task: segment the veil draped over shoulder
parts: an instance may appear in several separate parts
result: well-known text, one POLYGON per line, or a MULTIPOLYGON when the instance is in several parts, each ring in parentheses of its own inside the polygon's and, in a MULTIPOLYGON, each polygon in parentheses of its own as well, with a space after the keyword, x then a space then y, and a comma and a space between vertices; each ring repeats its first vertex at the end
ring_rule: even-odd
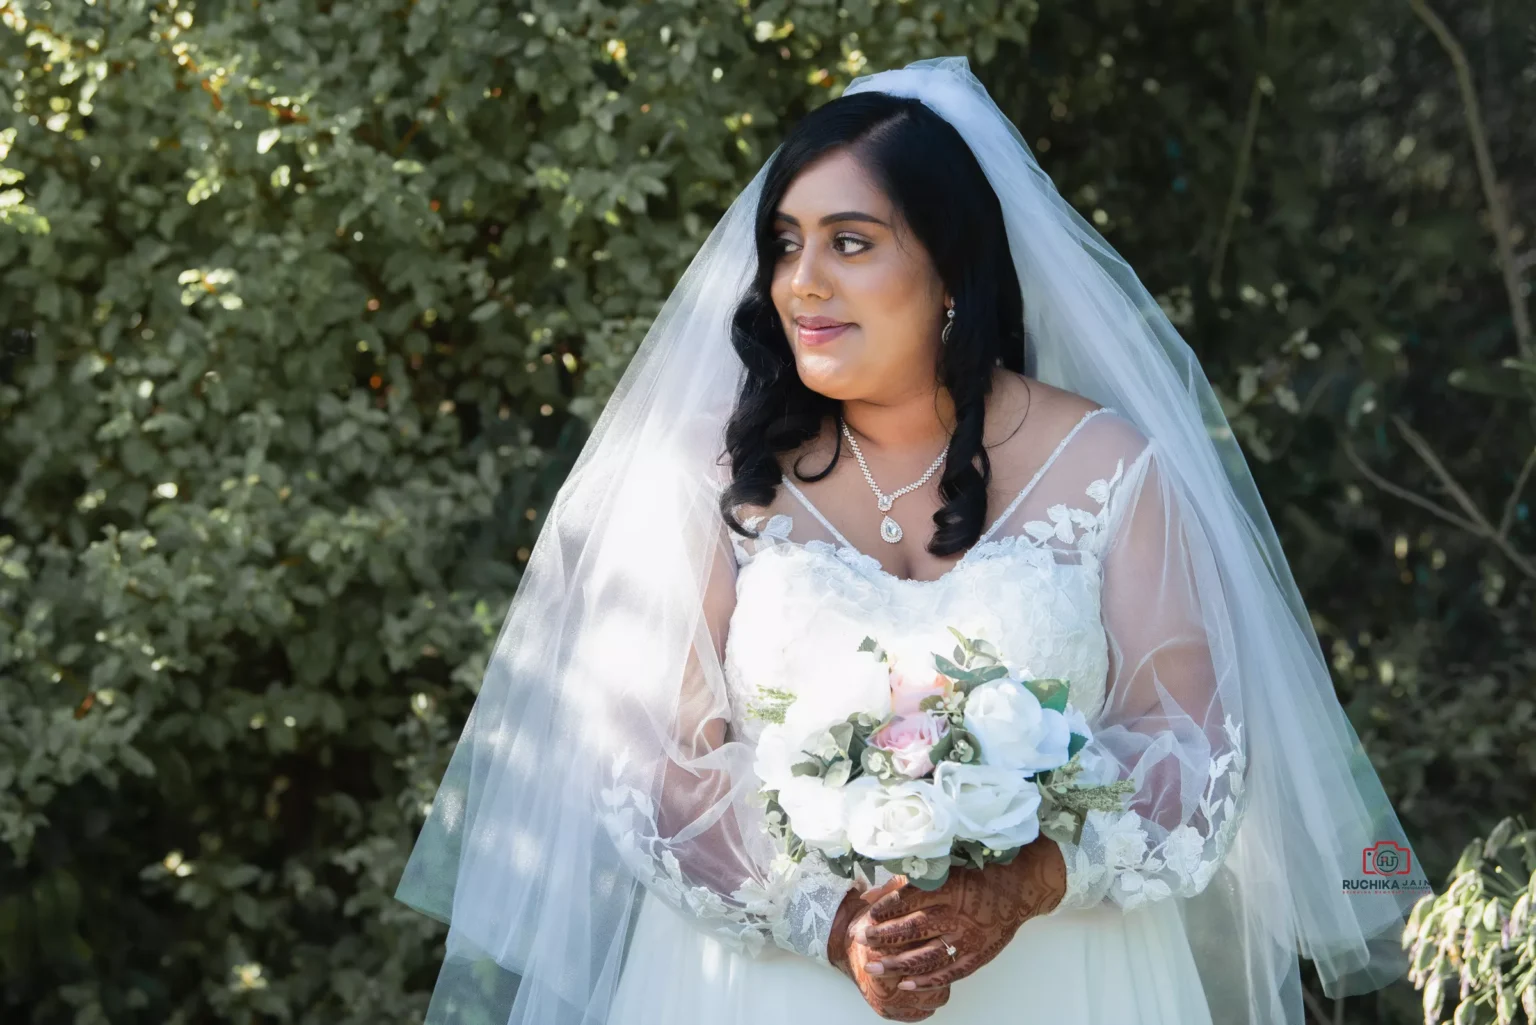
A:
MULTIPOLYGON (((396 896, 451 927, 428 1021, 493 1025, 573 1025, 606 1021, 642 886, 748 954, 772 945, 823 958, 827 919, 849 884, 776 855, 755 818, 752 752, 724 734, 731 713, 722 668, 731 545, 718 510, 724 432, 744 370, 730 342, 730 313, 755 271, 754 214, 772 156, 721 218, 656 318, 555 500, 499 636, 479 694, 396 896)), ((1313 627, 1239 446, 1196 358, 1126 262, 1063 198, 961 56, 859 77, 845 92, 874 90, 918 99, 954 126, 974 153, 1001 203, 1040 380, 1110 407, 1138 429, 1152 458, 1140 461, 1140 494, 1158 499, 1130 567, 1184 596, 1172 613, 1124 616, 1122 640, 1142 647, 1121 661, 1094 743, 1100 763, 1138 784, 1128 821, 1095 823, 1068 854, 1070 906, 1109 900, 1129 909, 1148 900, 1177 900, 1216 1022, 1302 1023, 1298 955, 1312 959, 1330 997, 1380 988, 1405 972, 1399 937, 1411 903, 1430 888, 1418 868, 1363 862, 1366 849, 1410 848, 1390 803, 1339 702, 1313 627), (1165 628, 1200 642, 1165 658, 1165 628)))

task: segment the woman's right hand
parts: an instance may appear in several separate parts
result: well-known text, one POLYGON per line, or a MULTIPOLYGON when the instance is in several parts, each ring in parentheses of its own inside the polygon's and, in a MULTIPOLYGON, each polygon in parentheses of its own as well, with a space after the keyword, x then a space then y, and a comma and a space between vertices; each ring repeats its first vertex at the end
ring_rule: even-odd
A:
POLYGON ((867 972, 867 965, 880 957, 858 938, 862 929, 875 924, 869 913, 874 903, 887 894, 896 892, 908 884, 905 876, 896 875, 879 887, 864 891, 849 889, 834 917, 828 948, 828 960, 855 983, 868 1004, 881 1016, 893 1021, 914 1022, 925 1020, 948 1001, 949 986, 921 991, 906 991, 895 988, 900 976, 884 980, 867 972))

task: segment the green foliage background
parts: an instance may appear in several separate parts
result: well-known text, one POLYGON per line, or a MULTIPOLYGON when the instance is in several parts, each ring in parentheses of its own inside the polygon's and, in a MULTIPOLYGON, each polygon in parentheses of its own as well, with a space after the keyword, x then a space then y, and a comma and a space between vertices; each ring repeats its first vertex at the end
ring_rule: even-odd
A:
MULTIPOLYGON (((1437 880, 1472 837, 1533 804, 1536 539, 1523 490, 1533 451, 1530 210, 1536 197, 1536 8, 1508 1, 1447 4, 1437 17, 1418 0, 1138 0, 819 0, 815 2, 339 0, 0 0, 0 70, 11 104, 0 133, 0 869, 0 1018, 25 1023, 417 1022, 435 974, 441 931, 389 897, 469 703, 548 500, 655 311, 720 213, 794 121, 860 73, 930 56, 965 53, 1066 194, 1130 259, 1196 348, 1227 403, 1336 668, 1339 691, 1437 880)), ((1418 997, 1407 983, 1345 1006, 1350 1022, 1419 1020, 1418 997)))

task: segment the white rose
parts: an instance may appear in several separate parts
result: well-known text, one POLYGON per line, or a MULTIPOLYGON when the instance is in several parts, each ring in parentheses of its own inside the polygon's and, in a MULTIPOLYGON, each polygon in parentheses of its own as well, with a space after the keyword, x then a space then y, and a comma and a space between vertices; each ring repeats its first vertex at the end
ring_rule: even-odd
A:
POLYGON ((1077 778, 1078 785, 1106 785, 1120 780, 1119 766, 1110 756, 1091 746, 1081 750, 1077 756, 1082 770, 1077 778))
POLYGON ((885 648, 891 668, 918 674, 937 674, 936 655, 950 657, 956 645, 954 637, 946 629, 909 634, 892 640, 885 648))
POLYGON ((869 653, 854 650, 853 657, 834 656, 818 667, 817 679, 803 688, 786 710, 783 723, 769 723, 761 730, 754 754, 754 770, 766 789, 780 790, 793 777, 792 766, 809 759, 812 753, 829 760, 838 753, 827 731, 853 714, 865 712, 880 720, 889 715, 891 708, 887 669, 869 653))
POLYGON ((1082 770, 1077 778, 1078 784, 1084 786, 1110 784, 1121 778, 1118 763, 1111 757, 1092 744, 1093 732, 1084 715, 1075 705, 1068 704, 1064 714, 1071 734, 1082 736, 1088 743, 1082 747, 1077 757, 1082 770))
POLYGON ((801 738, 813 737, 858 713, 870 714, 879 722, 891 713, 891 700, 887 668, 870 653, 854 650, 849 653, 832 655, 818 661, 813 679, 802 682, 796 698, 786 711, 784 725, 791 735, 801 738))
POLYGON ((887 787, 874 777, 863 776, 844 787, 848 800, 848 836, 854 851, 878 861, 896 860, 911 857, 927 859, 947 858, 954 836, 954 815, 947 798, 928 781, 914 780, 887 787))
POLYGON ((801 738, 794 737, 783 725, 771 723, 763 727, 755 749, 753 770, 766 789, 781 790, 793 779, 792 766, 807 759, 801 738))
POLYGON ((983 765, 969 765, 945 760, 935 769, 933 783, 949 800, 956 818, 956 836, 977 841, 994 850, 1004 850, 1025 845, 1035 840, 1039 834, 1038 809, 1042 801, 1038 787, 1015 770, 983 765))
POLYGON ((1066 708, 1064 714, 1070 733, 1081 736, 1086 740, 1092 741, 1093 733, 1084 713, 1075 705, 1069 703, 1066 708))
POLYGON ((778 801, 789 818, 791 828, 808 846, 822 851, 833 858, 848 854, 846 787, 827 787, 819 777, 794 777, 778 791, 778 801))
POLYGON ((1043 708, 1035 695, 1019 682, 1004 678, 983 684, 970 691, 965 704, 964 726, 979 742, 983 763, 1030 773, 1057 768, 1067 761, 1070 732, 1066 718, 1061 713, 1043 708))

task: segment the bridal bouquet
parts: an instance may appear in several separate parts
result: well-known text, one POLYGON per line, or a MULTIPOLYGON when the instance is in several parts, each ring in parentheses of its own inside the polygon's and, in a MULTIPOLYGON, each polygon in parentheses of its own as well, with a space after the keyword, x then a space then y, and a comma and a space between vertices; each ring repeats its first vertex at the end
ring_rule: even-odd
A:
POLYGON ((836 665, 827 686, 798 695, 764 688, 747 714, 766 721, 755 751, 754 769, 761 782, 769 831, 795 862, 816 849, 839 876, 873 881, 876 866, 905 875, 912 884, 929 891, 943 885, 952 866, 1006 863, 1040 835, 1077 841, 1087 810, 1120 811, 1134 784, 1126 780, 1098 784, 1085 777, 1079 754, 1092 735, 1083 713, 1069 702, 1066 680, 1029 678, 1007 665, 992 645, 950 629, 959 643, 950 657, 912 645, 893 655, 867 636, 851 658, 836 665))

